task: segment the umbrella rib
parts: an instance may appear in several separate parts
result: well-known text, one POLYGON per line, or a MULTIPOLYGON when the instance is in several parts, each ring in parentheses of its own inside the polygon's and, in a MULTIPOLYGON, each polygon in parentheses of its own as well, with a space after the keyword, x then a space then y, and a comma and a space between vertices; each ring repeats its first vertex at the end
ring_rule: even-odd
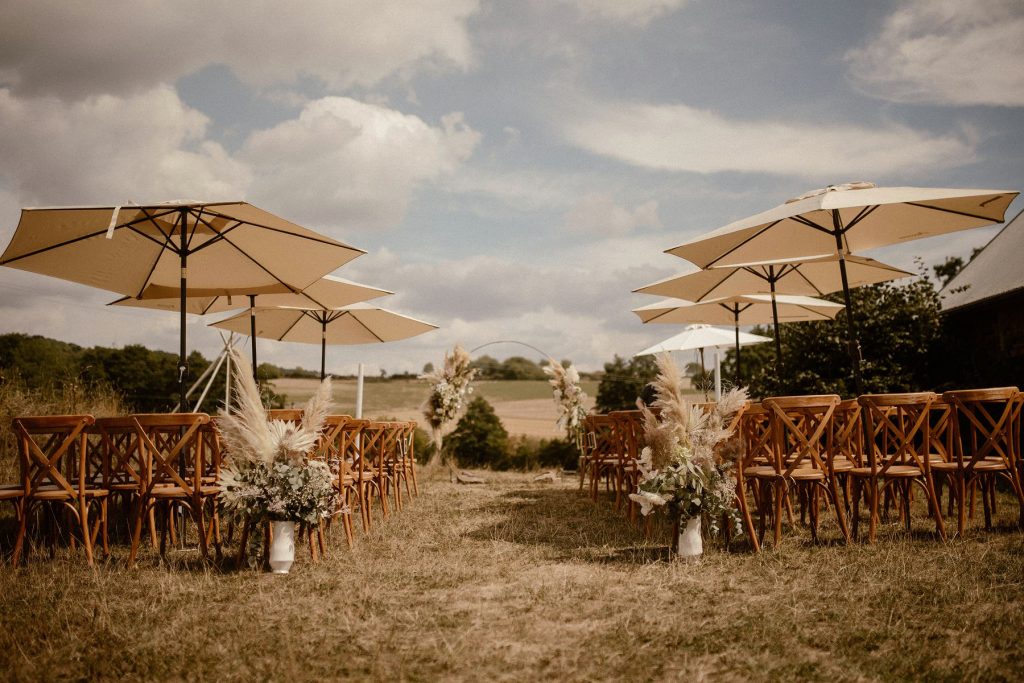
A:
MULTIPOLYGON (((255 265, 264 272, 280 284, 284 286, 293 293, 298 293, 302 291, 285 282, 261 263, 250 255, 231 240, 224 233, 218 233, 220 239, 230 245, 240 254, 251 261, 255 265)), ((202 245, 196 250, 200 249, 206 245, 202 245)))
POLYGON ((751 241, 758 237, 764 232, 770 229, 782 221, 779 221, 775 221, 769 224, 749 237, 745 239, 708 263, 707 268, 711 268, 714 264, 719 262, 725 258, 730 254, 744 246, 751 241))
POLYGON ((344 311, 330 322, 346 316, 350 317, 354 320, 364 329, 380 343, 385 343, 385 340, 378 335, 350 311, 344 311))
POLYGON ((826 294, 806 276, 802 269, 795 267, 790 271, 794 273, 811 287, 815 291, 817 295, 822 296, 826 294))
MULTIPOLYGON (((305 235, 288 230, 246 220, 240 222, 247 225, 304 239, 321 243, 330 246, 338 246, 365 254, 365 251, 347 244, 312 235, 305 235)), ((240 220, 235 217, 215 211, 209 211, 211 215, 232 220, 240 220)))
MULTIPOLYGON (((225 235, 244 224, 239 220, 234 225, 222 231, 220 231, 207 221, 202 219, 197 216, 197 222, 200 221, 214 232, 215 236, 189 252, 190 254, 198 252, 210 246, 216 245, 217 243, 225 240, 225 235)), ((191 239, 188 241, 191 243, 191 239)))
POLYGON ((140 210, 164 237, 164 244, 140 231, 133 225, 129 227, 129 230, 146 237, 156 243, 160 248, 147 273, 141 284, 141 287, 135 296, 140 299, 155 270, 164 251, 168 250, 168 244, 170 244, 174 253, 178 253, 174 246, 171 233, 165 233, 160 226, 144 207, 140 210))
POLYGON ((730 278, 737 273, 737 270, 731 269, 726 275, 713 286, 698 297, 695 301, 701 301, 707 297, 716 289, 721 286, 730 278))
POLYGON ((278 341, 284 341, 284 337, 293 329, 296 327, 301 320, 307 313, 306 311, 302 311, 302 315, 298 316, 291 325, 288 326, 280 336, 275 339, 278 341))
POLYGON ((907 205, 956 215, 970 218, 974 218, 979 220, 992 221, 992 219, 988 217, 968 212, 933 206, 916 202, 906 202, 907 205))

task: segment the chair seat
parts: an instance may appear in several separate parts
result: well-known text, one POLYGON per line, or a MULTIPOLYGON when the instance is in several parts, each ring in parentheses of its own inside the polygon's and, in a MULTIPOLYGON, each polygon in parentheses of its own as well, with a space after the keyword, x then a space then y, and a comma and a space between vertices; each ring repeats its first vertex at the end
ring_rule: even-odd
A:
MULTIPOLYGON (((156 498, 165 499, 182 498, 186 499, 192 496, 191 492, 179 486, 165 485, 161 485, 153 488, 151 495, 156 498)), ((221 490, 219 486, 213 485, 202 485, 199 491, 201 496, 213 496, 219 494, 221 490)))
POLYGON ((845 473, 855 468, 855 464, 844 457, 837 457, 833 459, 832 468, 834 472, 845 473))
MULTIPOLYGON (((45 486, 38 489, 32 493, 31 497, 38 500, 74 500, 78 495, 78 489, 74 487, 72 489, 73 493, 60 487, 52 486, 45 486)), ((86 488, 81 494, 87 498, 99 498, 108 496, 109 491, 105 489, 93 488, 86 488)))
MULTIPOLYGON (((990 472, 1007 470, 1006 464, 1000 459, 996 460, 983 459, 977 462, 973 467, 974 471, 985 471, 990 472)), ((932 471, 947 472, 955 472, 960 468, 957 462, 940 462, 931 464, 932 471)), ((965 470, 968 463, 965 463, 965 470)))
MULTIPOLYGON (((923 473, 921 469, 915 466, 899 465, 893 465, 883 472, 879 471, 877 476, 887 478, 911 478, 922 477, 923 473)), ((873 476, 871 467, 857 467, 849 471, 852 475, 860 477, 869 477, 873 476)))

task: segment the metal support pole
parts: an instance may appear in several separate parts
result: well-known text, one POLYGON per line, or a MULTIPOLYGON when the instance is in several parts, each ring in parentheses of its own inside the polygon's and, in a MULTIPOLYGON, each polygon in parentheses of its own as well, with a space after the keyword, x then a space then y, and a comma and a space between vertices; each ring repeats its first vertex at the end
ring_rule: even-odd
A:
POLYGON ((774 272, 774 267, 769 267, 769 278, 774 329, 775 344, 776 350, 776 359, 778 366, 778 371, 781 372, 783 368, 783 359, 781 346, 781 342, 776 294, 776 280, 774 272))
POLYGON ((180 261, 179 305, 180 309, 180 341, 178 374, 179 396, 179 405, 183 410, 186 403, 186 386, 185 386, 187 371, 186 344, 186 303, 187 281, 187 257, 188 253, 187 232, 187 225, 188 209, 183 207, 179 210, 180 222, 180 249, 179 253, 180 261))
POLYGON ((327 323, 326 316, 321 318, 322 334, 321 347, 321 369, 320 378, 322 382, 326 376, 325 369, 326 345, 327 329, 326 331, 327 323))
POLYGON ((842 240, 842 226, 838 210, 833 210, 833 224, 840 269, 848 327, 848 348, 853 370, 855 390, 858 396, 863 393, 863 383, 861 373, 861 364, 862 360, 861 351, 855 325, 843 245, 842 240))
POLYGON ((735 331, 736 368, 735 373, 735 381, 737 387, 741 385, 740 343, 739 330, 739 308, 738 304, 734 304, 733 311, 734 315, 735 331))
POLYGON ((249 295, 250 307, 250 340, 251 348, 253 377, 255 382, 258 384, 257 362, 256 333, 255 295, 249 295))
POLYGON ((355 419, 362 419, 363 407, 364 368, 363 363, 359 363, 357 377, 356 396, 355 419))
POLYGON ((716 402, 720 401, 722 392, 721 371, 721 350, 718 346, 714 347, 715 363, 715 398, 716 402))

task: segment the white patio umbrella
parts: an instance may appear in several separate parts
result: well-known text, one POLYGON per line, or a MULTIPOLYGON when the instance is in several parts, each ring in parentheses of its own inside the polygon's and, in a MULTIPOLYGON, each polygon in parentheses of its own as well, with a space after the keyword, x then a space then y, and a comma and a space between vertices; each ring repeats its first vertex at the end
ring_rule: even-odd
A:
MULTIPOLYGON (((347 345, 381 343, 401 340, 434 330, 437 326, 366 303, 357 303, 348 306, 322 309, 311 309, 295 307, 255 308, 255 334, 259 337, 292 342, 321 344, 321 380, 325 377, 325 357, 327 345, 347 345)), ((250 334, 250 315, 247 311, 211 324, 211 326, 245 334, 250 334)))
POLYGON ((850 300, 846 257, 869 249, 1002 222, 1007 208, 1019 192, 1003 190, 897 187, 881 188, 867 182, 855 182, 812 191, 767 211, 737 221, 666 251, 695 263, 700 269, 774 260, 797 259, 803 256, 826 253, 837 253, 850 337, 849 343, 857 390, 861 392, 860 357, 850 300))
POLYGON ((773 320, 773 308, 780 322, 789 322, 833 319, 844 306, 840 304, 803 296, 776 295, 774 307, 770 295, 755 294, 726 297, 702 302, 694 302, 675 299, 667 299, 632 310, 645 323, 684 323, 733 324, 737 357, 736 382, 740 383, 740 324, 763 324, 773 320))
MULTIPOLYGON (((714 268, 683 275, 670 277, 635 290, 634 292, 660 295, 697 302, 740 294, 770 294, 774 298, 776 294, 820 296, 843 289, 843 284, 837 264, 840 256, 834 253, 803 258, 797 261, 768 261, 714 268)), ((846 262, 849 287, 856 287, 908 277, 914 274, 869 258, 848 255, 846 262)), ((773 316, 777 363, 783 363, 778 316, 773 316)))
POLYGON ((295 224, 245 202, 211 202, 179 201, 158 204, 125 206, 24 208, 16 231, 0 260, 1 264, 131 296, 178 297, 181 320, 178 378, 182 406, 186 389, 186 297, 199 295, 258 294, 300 291, 323 276, 365 252, 295 224))
MULTIPOLYGON (((716 400, 720 400, 720 348, 732 346, 734 331, 705 324, 693 324, 687 326, 682 332, 634 354, 634 356, 653 355, 664 352, 698 350, 700 354, 702 371, 705 372, 704 353, 706 348, 713 348, 715 352, 715 390, 716 400)), ((771 338, 739 331, 737 342, 739 346, 770 342, 771 338)))
MULTIPOLYGON (((255 309, 258 302, 261 307, 279 307, 286 306, 299 307, 336 308, 392 294, 393 292, 364 285, 330 275, 318 280, 300 292, 275 293, 242 295, 190 296, 186 299, 186 312, 201 315, 217 313, 244 307, 249 307, 252 364, 254 375, 258 366, 255 338, 255 309)), ((142 298, 124 297, 107 305, 114 305, 172 311, 179 311, 180 298, 148 298, 144 291, 142 298)))

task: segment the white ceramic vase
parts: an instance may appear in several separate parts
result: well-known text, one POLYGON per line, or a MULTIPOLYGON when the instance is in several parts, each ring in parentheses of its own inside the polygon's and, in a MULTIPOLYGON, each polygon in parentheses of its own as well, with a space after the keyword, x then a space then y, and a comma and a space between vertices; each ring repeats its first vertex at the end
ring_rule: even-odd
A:
POLYGON ((703 550, 701 531, 701 519, 699 515, 690 519, 684 524, 680 523, 677 546, 677 555, 679 559, 686 561, 693 561, 698 559, 702 556, 703 550))
POLYGON ((279 574, 287 574, 294 560, 295 548, 294 538, 295 532, 295 523, 290 521, 271 521, 272 540, 269 552, 269 563, 272 573, 279 574))

